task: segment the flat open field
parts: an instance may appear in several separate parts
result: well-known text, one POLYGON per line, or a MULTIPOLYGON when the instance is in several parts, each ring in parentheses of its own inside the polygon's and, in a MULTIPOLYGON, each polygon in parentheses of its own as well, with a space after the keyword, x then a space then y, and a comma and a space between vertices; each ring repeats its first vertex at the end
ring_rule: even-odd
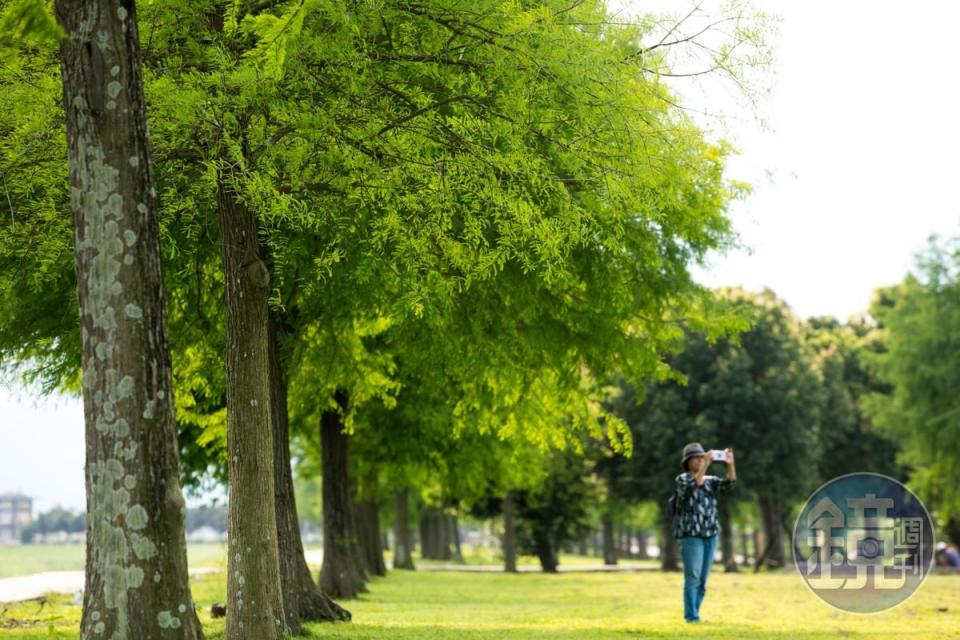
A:
MULTIPOLYGON (((370 591, 358 600, 342 603, 355 614, 353 623, 308 626, 308 639, 477 640, 676 638, 816 640, 830 638, 877 639, 909 638, 939 640, 960 639, 960 576, 931 575, 911 599, 891 611, 868 616, 839 612, 818 601, 794 573, 734 574, 712 573, 698 626, 685 623, 682 618, 681 588, 682 574, 652 571, 636 573, 590 573, 505 575, 501 573, 393 572, 370 583, 370 591)), ((76 638, 81 607, 72 605, 70 596, 53 596, 42 608, 34 601, 9 607, 0 618, 0 638, 37 639, 76 638)), ((209 618, 210 603, 225 601, 224 574, 214 574, 194 583, 194 594, 208 638, 222 638, 223 621, 209 618)))

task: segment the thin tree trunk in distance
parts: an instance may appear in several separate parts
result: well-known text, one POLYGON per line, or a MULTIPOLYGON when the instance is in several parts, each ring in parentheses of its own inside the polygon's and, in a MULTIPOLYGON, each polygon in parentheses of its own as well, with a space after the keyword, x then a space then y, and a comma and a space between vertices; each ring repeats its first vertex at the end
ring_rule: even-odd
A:
POLYGON ((773 568, 783 567, 785 563, 784 559, 783 538, 782 534, 783 528, 781 523, 779 511, 770 496, 761 495, 759 499, 763 526, 767 543, 762 555, 758 560, 756 569, 763 565, 773 568))
POLYGON ((649 557, 646 544, 647 542, 647 531, 643 529, 638 529, 637 535, 638 539, 638 552, 636 557, 639 559, 648 559, 649 557))
POLYGON ((412 547, 409 522, 409 490, 405 488, 395 493, 396 514, 395 519, 395 543, 393 569, 415 570, 412 554, 412 547))
POLYGON ((454 514, 449 516, 450 528, 450 533, 452 541, 452 558, 454 562, 460 563, 464 563, 460 541, 460 534, 457 516, 454 514))
POLYGON ((735 572, 739 571, 734 555, 734 539, 731 518, 731 511, 729 502, 726 498, 721 498, 719 507, 720 515, 720 535, 722 562, 726 572, 735 572))
POLYGON ((322 498, 324 541, 323 562, 320 575, 320 586, 324 592, 335 598, 352 598, 367 590, 364 584, 366 577, 362 568, 357 537, 354 527, 348 466, 348 436, 343 433, 343 424, 340 411, 346 411, 348 398, 345 392, 337 390, 335 397, 339 410, 332 409, 324 412, 321 418, 322 498))
POLYGON ((602 538, 604 565, 617 565, 617 555, 614 546, 614 523, 610 516, 604 515, 602 519, 602 538))
POLYGON ((378 508, 376 502, 368 499, 358 502, 355 509, 355 522, 357 529, 357 533, 364 569, 368 575, 386 576, 386 570, 381 543, 378 508))
POLYGON ((515 507, 513 493, 508 491, 505 496, 503 504, 504 532, 502 544, 504 557, 504 571, 512 573, 517 573, 516 539, 515 522, 515 507))
POLYGON ((271 421, 274 431, 275 502, 278 533, 278 547, 285 616, 288 628, 292 634, 299 634, 301 621, 345 621, 350 619, 350 613, 325 596, 314 582, 305 559, 294 492, 289 445, 289 421, 287 409, 287 384, 284 376, 278 339, 278 320, 271 314, 269 325, 269 347, 271 394, 271 421))
POLYGON ((679 548, 677 540, 674 537, 669 523, 661 525, 661 570, 666 571, 675 571, 679 570, 679 548))

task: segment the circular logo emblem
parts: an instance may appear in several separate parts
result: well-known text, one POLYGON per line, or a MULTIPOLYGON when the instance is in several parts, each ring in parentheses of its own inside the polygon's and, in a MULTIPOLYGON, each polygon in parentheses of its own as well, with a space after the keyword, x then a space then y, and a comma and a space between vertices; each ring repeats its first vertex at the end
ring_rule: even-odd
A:
POLYGON ((805 582, 816 595, 832 606, 848 612, 872 614, 899 605, 913 594, 929 573, 934 558, 934 531, 929 513, 917 496, 895 479, 877 473, 853 473, 834 478, 823 485, 808 498, 800 512, 792 536, 794 562, 805 582))

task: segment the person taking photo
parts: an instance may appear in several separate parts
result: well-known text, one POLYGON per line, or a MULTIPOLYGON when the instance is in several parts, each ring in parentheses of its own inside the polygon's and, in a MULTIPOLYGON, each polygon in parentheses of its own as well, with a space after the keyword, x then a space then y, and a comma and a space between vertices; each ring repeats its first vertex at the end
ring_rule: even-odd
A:
POLYGON ((732 489, 736 482, 736 474, 733 450, 729 447, 722 452, 713 450, 705 451, 699 442, 686 444, 683 450, 681 463, 685 471, 676 477, 676 514, 673 534, 679 543, 684 569, 683 601, 684 605, 684 617, 687 622, 700 622, 699 610, 705 595, 707 580, 713 563, 719 529, 716 496, 732 489), (725 478, 705 474, 711 462, 722 457, 728 466, 725 478))

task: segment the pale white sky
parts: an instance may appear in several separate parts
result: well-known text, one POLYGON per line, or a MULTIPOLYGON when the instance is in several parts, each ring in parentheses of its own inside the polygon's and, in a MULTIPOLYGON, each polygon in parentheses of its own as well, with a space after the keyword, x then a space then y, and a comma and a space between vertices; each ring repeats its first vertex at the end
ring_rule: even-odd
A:
MULTIPOLYGON (((955 155, 960 147, 960 95, 956 78, 955 26, 960 23, 960 4, 921 0, 908 3, 816 0, 777 2, 770 0, 758 4, 783 16, 776 43, 778 63, 774 92, 760 107, 771 130, 761 131, 750 116, 738 116, 733 101, 713 91, 705 102, 694 86, 676 84, 698 109, 727 111, 731 118, 723 135, 733 138, 743 153, 730 164, 729 175, 754 184, 754 194, 732 211, 736 226, 751 251, 712 257, 712 268, 698 276, 707 285, 740 284, 753 290, 769 285, 802 316, 829 314, 842 318, 866 310, 873 289, 901 280, 930 233, 953 234, 960 232, 960 204, 954 190, 958 182, 955 155)), ((39 511, 58 504, 83 509, 83 411, 78 399, 46 400, 0 390, 0 492, 21 491, 35 497, 39 511)), ((621 0, 620 5, 639 10, 690 7, 687 2, 621 0)))

